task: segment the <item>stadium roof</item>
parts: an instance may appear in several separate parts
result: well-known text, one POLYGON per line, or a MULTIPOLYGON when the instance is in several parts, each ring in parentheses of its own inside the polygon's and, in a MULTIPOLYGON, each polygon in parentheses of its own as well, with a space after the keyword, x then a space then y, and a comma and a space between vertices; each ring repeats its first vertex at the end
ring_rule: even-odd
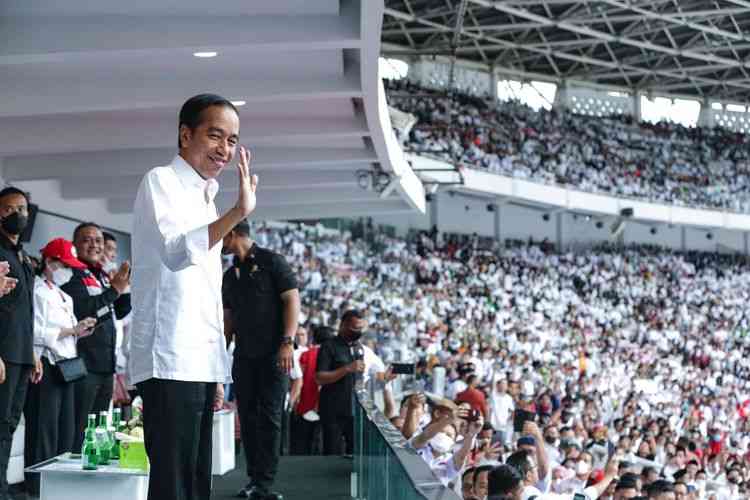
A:
POLYGON ((520 77, 590 82, 609 86, 680 95, 688 95, 746 102, 750 100, 750 0, 599 0, 595 1, 539 0, 387 0, 382 39, 388 48, 385 55, 444 55, 502 69, 503 73, 520 77))

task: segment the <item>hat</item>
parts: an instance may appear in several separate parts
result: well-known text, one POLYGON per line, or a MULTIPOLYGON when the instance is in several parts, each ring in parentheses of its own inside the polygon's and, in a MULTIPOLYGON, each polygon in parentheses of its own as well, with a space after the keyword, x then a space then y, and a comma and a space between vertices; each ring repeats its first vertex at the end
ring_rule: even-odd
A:
POLYGON ((536 442, 533 436, 521 436, 517 441, 517 447, 526 446, 535 446, 536 442))
POLYGON ((87 266, 77 259, 77 255, 76 250, 71 242, 63 238, 57 238, 52 240, 41 250, 41 254, 44 258, 57 259, 67 266, 72 268, 81 269, 85 269, 87 266))

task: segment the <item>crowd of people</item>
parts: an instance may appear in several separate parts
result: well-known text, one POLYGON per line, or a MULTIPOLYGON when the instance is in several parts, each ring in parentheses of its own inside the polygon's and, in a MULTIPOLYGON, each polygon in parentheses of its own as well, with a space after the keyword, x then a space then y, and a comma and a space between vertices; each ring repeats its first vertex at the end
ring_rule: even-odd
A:
MULTIPOLYGON (((743 257, 694 252, 683 254, 652 247, 617 248, 606 246, 575 254, 536 244, 511 245, 501 253, 476 250, 471 238, 439 246, 425 233, 408 240, 391 238, 372 230, 359 239, 316 228, 257 228, 259 243, 284 252, 300 277, 303 304, 300 321, 316 335, 329 331, 350 308, 358 309, 368 325, 362 340, 386 366, 394 362, 416 363, 416 376, 399 378, 403 392, 394 391, 395 401, 386 396, 385 412, 442 481, 467 497, 485 500, 490 473, 502 462, 513 464, 523 486, 521 498, 578 493, 593 498, 745 498, 750 484, 750 437, 749 433, 750 391, 747 333, 749 324, 743 312, 749 293, 750 266, 743 257)), ((298 408, 297 418, 315 409, 314 400, 298 408)), ((314 378, 303 381, 303 391, 308 390, 314 378)))
POLYGON ((557 108, 536 111, 518 101, 494 101, 457 92, 433 91, 405 80, 391 81, 386 80, 390 106, 415 116, 418 122, 406 132, 396 130, 406 150, 437 157, 452 162, 500 174, 539 182, 560 184, 583 190, 677 205, 714 208, 746 213, 750 211, 750 200, 746 188, 750 163, 750 137, 724 128, 687 127, 673 123, 636 123, 630 115, 588 116, 557 108))

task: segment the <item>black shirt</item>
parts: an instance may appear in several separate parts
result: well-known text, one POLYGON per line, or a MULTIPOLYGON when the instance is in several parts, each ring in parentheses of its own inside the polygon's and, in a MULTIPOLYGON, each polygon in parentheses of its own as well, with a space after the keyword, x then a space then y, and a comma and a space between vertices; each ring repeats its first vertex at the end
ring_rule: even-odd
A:
POLYGON ((254 244, 243 261, 236 258, 232 266, 224 274, 222 287, 223 307, 230 310, 235 330, 235 357, 256 358, 277 354, 284 334, 283 307, 281 296, 284 292, 298 288, 296 277, 284 256, 254 244))
MULTIPOLYGON (((322 419, 329 419, 335 417, 353 417, 353 393, 355 385, 355 374, 347 374, 335 383, 322 385, 320 389, 319 412, 322 419)), ((351 346, 344 341, 341 337, 337 336, 321 345, 317 358, 317 372, 323 372, 334 371, 353 362, 354 358, 351 346)))
POLYGON ((116 340, 115 318, 120 319, 124 318, 131 310, 130 293, 119 295, 114 288, 110 287, 108 277, 101 269, 91 267, 87 269, 73 269, 73 276, 69 282, 61 286, 61 289, 73 298, 75 316, 80 320, 90 317, 97 319, 97 327, 92 335, 78 340, 77 345, 78 354, 84 361, 88 372, 103 374, 110 374, 115 372, 116 360, 115 354, 116 340))
POLYGON ((33 310, 34 274, 29 257, 23 250, 21 245, 12 243, 4 234, 0 233, 0 261, 8 261, 10 268, 8 276, 18 280, 15 289, 8 294, 0 298, 0 357, 5 362, 28 365, 33 365, 34 361, 33 344, 33 310))

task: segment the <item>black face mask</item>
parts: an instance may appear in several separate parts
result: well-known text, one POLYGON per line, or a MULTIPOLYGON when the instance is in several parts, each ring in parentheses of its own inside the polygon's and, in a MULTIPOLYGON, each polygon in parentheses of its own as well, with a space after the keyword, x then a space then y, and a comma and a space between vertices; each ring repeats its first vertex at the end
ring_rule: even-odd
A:
POLYGON ((347 338, 348 342, 355 342, 359 340, 360 340, 363 335, 363 331, 361 330, 350 330, 352 329, 348 330, 347 338))
POLYGON ((20 235, 26 228, 28 224, 28 218, 26 215, 22 215, 18 212, 15 212, 2 219, 1 225, 4 231, 12 235, 20 235))

